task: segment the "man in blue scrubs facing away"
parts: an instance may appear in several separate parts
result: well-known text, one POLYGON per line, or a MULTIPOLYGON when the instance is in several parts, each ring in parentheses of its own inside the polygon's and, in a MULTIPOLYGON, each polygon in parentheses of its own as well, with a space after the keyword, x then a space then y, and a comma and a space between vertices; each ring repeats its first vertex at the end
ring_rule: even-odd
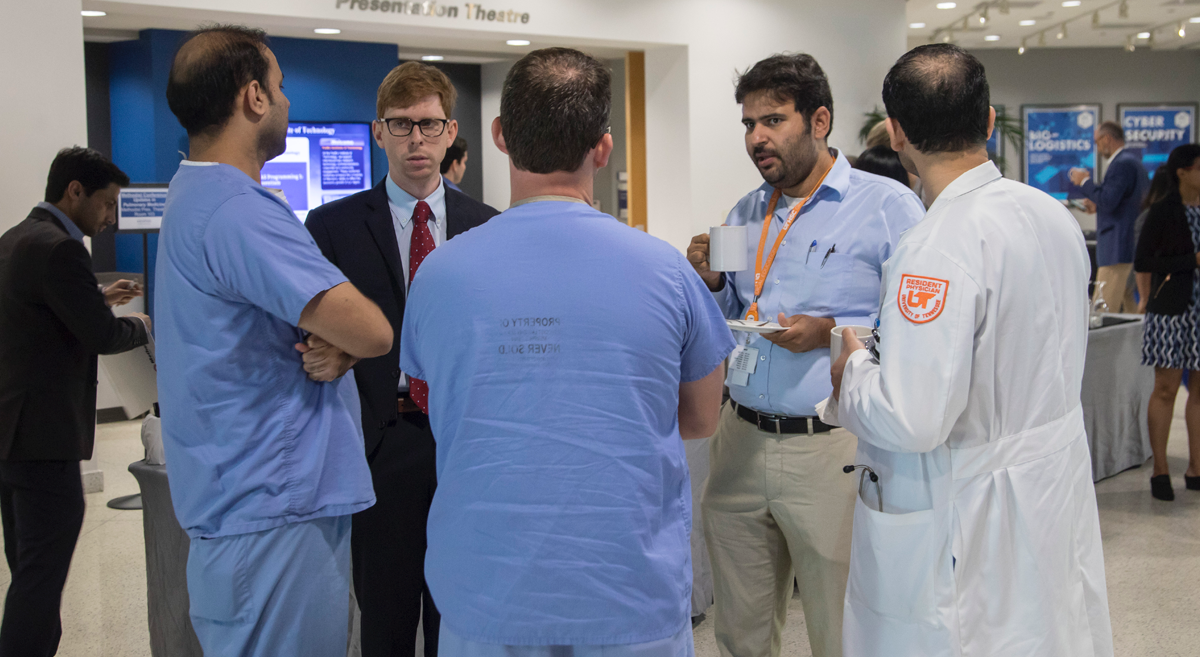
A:
POLYGON ((167 85, 168 104, 188 133, 190 154, 171 181, 159 244, 156 297, 159 392, 171 493, 176 515, 191 539, 187 571, 191 620, 206 655, 344 655, 347 640, 351 515, 375 502, 360 433, 334 382, 359 358, 380 356, 390 349, 392 331, 382 312, 325 259, 289 206, 259 185, 261 165, 284 150, 289 104, 282 91, 282 73, 261 31, 237 27, 213 27, 191 34, 176 53, 167 85))
POLYGON ((690 620, 690 486, 682 439, 707 437, 716 429, 724 362, 734 343, 717 303, 680 251, 591 208, 594 173, 606 165, 613 146, 608 130, 612 76, 600 61, 573 49, 553 48, 531 52, 511 68, 502 91, 500 116, 491 127, 496 146, 510 157, 512 208, 429 253, 413 281, 401 335, 401 369, 428 382, 429 415, 437 445, 437 488, 428 520, 427 582, 442 616, 439 654, 460 657, 632 656, 685 657, 693 654, 690 620))

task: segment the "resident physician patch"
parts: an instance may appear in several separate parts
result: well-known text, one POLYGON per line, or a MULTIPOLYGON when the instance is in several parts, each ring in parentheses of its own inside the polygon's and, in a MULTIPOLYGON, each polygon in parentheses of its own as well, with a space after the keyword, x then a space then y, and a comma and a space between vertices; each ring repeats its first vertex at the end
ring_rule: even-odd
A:
POLYGON ((934 278, 902 274, 897 301, 901 313, 909 320, 918 324, 930 322, 940 315, 945 306, 948 281, 934 278))

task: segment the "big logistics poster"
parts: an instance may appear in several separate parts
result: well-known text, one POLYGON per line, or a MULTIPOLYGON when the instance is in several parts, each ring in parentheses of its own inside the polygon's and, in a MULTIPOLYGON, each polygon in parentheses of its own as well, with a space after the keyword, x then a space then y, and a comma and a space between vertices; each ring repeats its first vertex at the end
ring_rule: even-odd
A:
POLYGON ((289 123, 285 153, 265 163, 260 176, 264 187, 281 189, 298 218, 303 221, 310 210, 323 204, 370 188, 372 183, 370 146, 371 140, 370 125, 365 123, 289 123))
POLYGON ((1048 107, 1023 106, 1022 110, 1025 133, 1024 176, 1026 183, 1061 200, 1082 197, 1081 191, 1071 185, 1068 175, 1069 169, 1078 167, 1090 170, 1093 178, 1097 177, 1094 133, 1100 119, 1100 105, 1078 105, 1074 106, 1048 107))
POLYGON ((1141 150, 1144 167, 1152 177, 1158 166, 1165 163, 1171 151, 1178 146, 1195 142, 1196 104, 1180 104, 1176 105, 1157 105, 1153 106, 1125 105, 1118 106, 1121 124, 1125 132, 1126 148, 1141 150))

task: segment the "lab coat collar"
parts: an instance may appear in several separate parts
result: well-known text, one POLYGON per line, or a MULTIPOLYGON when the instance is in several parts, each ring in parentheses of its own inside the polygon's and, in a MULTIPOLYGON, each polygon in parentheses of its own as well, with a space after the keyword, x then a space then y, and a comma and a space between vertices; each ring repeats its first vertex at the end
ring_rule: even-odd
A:
POLYGON ((928 210, 928 214, 932 214, 941 206, 950 202, 958 197, 974 191, 985 185, 1001 178, 1002 174, 990 160, 962 174, 947 186, 928 210))

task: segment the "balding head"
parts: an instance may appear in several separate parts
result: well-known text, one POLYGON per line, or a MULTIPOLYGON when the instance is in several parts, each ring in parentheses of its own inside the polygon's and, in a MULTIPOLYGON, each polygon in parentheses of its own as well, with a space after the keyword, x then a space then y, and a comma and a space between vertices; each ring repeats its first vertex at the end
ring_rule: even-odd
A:
POLYGON ((236 100, 242 88, 256 80, 271 99, 271 86, 268 82, 270 67, 266 34, 261 30, 231 25, 218 25, 203 28, 188 35, 178 49, 170 70, 166 94, 168 105, 190 137, 219 132, 234 113, 236 100))
POLYGON ((889 117, 898 122, 908 141, 919 151, 926 154, 962 152, 983 147, 987 140, 990 116, 989 89, 982 64, 966 50, 950 44, 934 44, 915 48, 900 58, 888 73, 883 86, 883 100, 889 117))

